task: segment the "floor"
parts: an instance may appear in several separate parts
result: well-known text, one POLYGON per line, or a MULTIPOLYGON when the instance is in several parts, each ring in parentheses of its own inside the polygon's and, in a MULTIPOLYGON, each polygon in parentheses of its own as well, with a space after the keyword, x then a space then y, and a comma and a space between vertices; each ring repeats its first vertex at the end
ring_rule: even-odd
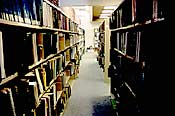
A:
POLYGON ((110 100, 110 95, 109 84, 105 83, 104 82, 104 73, 102 69, 100 67, 98 63, 96 58, 97 54, 91 50, 89 50, 83 55, 80 66, 80 72, 78 78, 76 79, 72 89, 72 94, 68 102, 64 112, 64 116, 113 116, 112 113, 112 108, 110 100))

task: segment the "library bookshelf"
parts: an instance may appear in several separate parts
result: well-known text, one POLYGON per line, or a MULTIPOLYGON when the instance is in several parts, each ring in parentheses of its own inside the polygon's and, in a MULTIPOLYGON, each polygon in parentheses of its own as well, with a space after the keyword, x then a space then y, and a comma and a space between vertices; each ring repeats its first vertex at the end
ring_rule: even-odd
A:
POLYGON ((78 76, 79 69, 81 57, 84 54, 85 40, 84 36, 85 32, 76 21, 73 20, 64 13, 59 6, 59 0, 2 0, 0 2, 0 48, 1 46, 0 55, 0 70, 1 74, 0 83, 0 115, 7 116, 5 115, 12 116, 60 116, 64 110, 64 109, 68 100, 71 95, 71 92, 74 81, 78 76))
MULTIPOLYGON (((115 100, 116 112, 119 116, 142 116, 146 114, 145 107, 146 102, 149 97, 145 96, 154 94, 146 94, 145 87, 145 78, 153 82, 154 79, 156 79, 155 85, 158 84, 158 74, 156 77, 156 71, 152 68, 160 69, 159 65, 155 65, 157 59, 167 60, 167 58, 163 57, 160 58, 161 54, 157 53, 165 43, 169 43, 166 41, 164 41, 167 36, 166 30, 167 18, 167 14, 165 3, 163 0, 124 0, 119 6, 112 14, 113 15, 109 18, 110 24, 110 29, 111 33, 110 40, 110 65, 108 71, 109 76, 111 79, 111 97, 115 100)), ((154 101, 148 101, 148 105, 154 103, 154 101)), ((156 89, 150 85, 152 90, 156 89)))

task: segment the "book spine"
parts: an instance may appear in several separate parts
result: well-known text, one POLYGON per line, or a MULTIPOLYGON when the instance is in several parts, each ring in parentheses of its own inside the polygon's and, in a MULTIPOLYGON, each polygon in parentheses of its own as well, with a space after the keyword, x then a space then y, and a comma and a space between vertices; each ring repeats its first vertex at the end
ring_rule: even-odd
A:
POLYGON ((22 14, 23 11, 21 7, 22 5, 22 4, 21 0, 15 0, 15 4, 13 5, 15 5, 15 9, 17 13, 17 15, 19 22, 23 23, 24 21, 22 14))
POLYGON ((15 22, 19 22, 18 14, 17 10, 17 6, 16 5, 15 0, 13 0, 11 1, 12 5, 13 13, 14 20, 15 22))
POLYGON ((38 33, 37 36, 37 40, 38 54, 38 58, 39 60, 44 59, 44 53, 43 40, 43 33, 38 33))
POLYGON ((33 102, 29 104, 31 105, 32 103, 32 108, 35 109, 39 104, 39 98, 38 91, 37 82, 33 81, 34 82, 29 82, 29 94, 31 95, 29 99, 31 99, 31 102, 33 102))
POLYGON ((31 24, 30 11, 28 0, 22 0, 22 2, 21 6, 22 4, 21 9, 23 9, 23 13, 24 23, 31 24))
POLYGON ((6 20, 10 20, 9 12, 8 5, 8 0, 6 3, 4 0, 4 19, 6 20))
POLYGON ((10 22, 11 21, 15 21, 13 15, 13 5, 11 0, 6 0, 7 4, 8 12, 10 22))
POLYGON ((31 16, 31 21, 32 25, 38 25, 37 18, 36 8, 36 4, 35 0, 29 0, 29 6, 31 13, 30 12, 31 16))
POLYGON ((36 0, 35 3, 36 7, 37 21, 40 26, 44 25, 43 24, 43 0, 36 0))
POLYGON ((4 79, 6 77, 4 65, 4 57, 3 44, 2 32, 0 32, 0 49, 1 47, 0 54, 0 67, 1 71, 0 69, 1 73, 1 79, 4 79))
POLYGON ((12 94, 12 90, 9 88, 5 88, 1 90, 0 91, 0 104, 1 102, 0 107, 1 105, 0 111, 0 115, 5 116, 16 116, 15 107, 13 98, 12 94))
POLYGON ((64 50, 65 48, 65 34, 61 33, 59 33, 59 44, 58 42, 59 46, 59 50, 64 50))

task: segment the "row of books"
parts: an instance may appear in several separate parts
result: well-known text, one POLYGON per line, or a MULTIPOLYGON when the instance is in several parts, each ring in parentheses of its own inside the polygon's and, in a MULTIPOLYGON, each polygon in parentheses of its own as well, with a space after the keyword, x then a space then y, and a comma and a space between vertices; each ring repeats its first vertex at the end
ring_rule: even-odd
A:
POLYGON ((42 18, 43 18, 42 14, 42 10, 43 0, 1 0, 0 7, 0 18, 6 20, 18 22, 27 23, 27 24, 40 25, 42 24, 42 18))
POLYGON ((115 61, 112 61, 110 67, 108 71, 111 78, 111 92, 115 97, 115 99, 117 103, 117 109, 118 114, 122 116, 137 115, 142 116, 144 113, 144 93, 144 85, 145 75, 146 75, 144 71, 145 69, 145 63, 141 63, 135 62, 129 60, 124 57, 121 57, 121 56, 114 53, 113 52, 113 57, 115 57, 115 61))
POLYGON ((136 62, 139 62, 140 46, 141 42, 140 42, 142 38, 143 38, 142 33, 141 31, 128 31, 124 32, 112 32, 112 36, 113 35, 111 38, 112 48, 115 48, 120 51, 125 55, 127 55, 135 59, 136 62))
POLYGON ((1 79, 9 76, 14 74, 16 72, 23 72, 25 73, 29 68, 29 66, 31 66, 41 60, 43 60, 47 58, 53 54, 53 55, 59 53, 59 52, 64 50, 65 51, 59 54, 61 55, 59 55, 62 59, 63 64, 66 64, 66 62, 70 62, 72 60, 70 59, 75 59, 75 53, 79 52, 76 48, 76 46, 73 46, 77 40, 76 36, 69 36, 69 34, 61 33, 57 34, 47 33, 30 33, 19 31, 10 31, 10 29, 7 33, 7 31, 2 31, 0 34, 1 39, 0 44, 2 49, 1 50, 1 79), (19 38, 17 39, 14 38, 19 38))
POLYGON ((93 30, 97 32, 94 33, 96 33, 96 37, 99 37, 97 38, 96 39, 97 42, 98 48, 96 48, 98 54, 97 58, 98 64, 99 62, 100 67, 104 69, 105 61, 105 31, 104 33, 105 29, 105 21, 103 21, 103 22, 98 29, 93 30))
POLYGON ((59 98, 58 97, 55 105, 54 102, 54 98, 57 97, 54 93, 54 86, 52 90, 40 98, 40 101, 38 98, 37 83, 33 81, 32 83, 31 79, 28 83, 28 80, 22 81, 17 83, 20 83, 14 87, 10 88, 4 88, 4 89, 0 91, 0 98, 1 104, 0 114, 4 116, 23 116, 21 115, 30 116, 58 116, 62 113, 66 103, 69 98, 70 98, 71 94, 71 89, 70 84, 68 84, 66 85, 64 90, 60 93, 59 98))
MULTIPOLYGON (((71 49, 67 49, 72 52, 69 57, 69 62, 72 62, 67 64, 66 63, 68 57, 65 51, 55 58, 43 64, 29 74, 22 78, 21 80, 13 81, 9 89, 13 89, 12 93, 14 94, 7 93, 10 91, 5 89, 5 88, 1 90, 2 94, 0 92, 0 100, 4 100, 3 101, 2 103, 7 102, 7 107, 4 107, 5 110, 1 112, 0 111, 1 115, 11 115, 13 112, 14 115, 39 116, 42 114, 44 116, 56 116, 61 113, 64 107, 62 107, 70 96, 71 92, 69 84, 69 79, 73 79, 78 69, 77 70, 78 65, 76 60, 80 60, 76 57, 79 57, 77 52, 78 52, 76 46, 71 49), (4 99, 3 95, 4 96, 6 96, 4 99), (56 107, 57 110, 55 110, 55 107, 56 107), (4 91, 5 91, 5 95, 4 95, 4 91), (61 102, 59 102, 60 100, 61 98, 61 102)), ((41 39, 40 41, 39 39, 38 43, 42 43, 41 39)), ((33 50, 36 51, 38 50, 33 50)), ((13 69, 8 69, 11 70, 13 69)))
MULTIPOLYGON (((6 20, 8 21, 19 22, 34 25, 38 25, 46 27, 53 28, 61 29, 76 32, 78 32, 78 24, 71 20, 71 19, 64 15, 62 11, 58 10, 59 7, 54 7, 49 4, 46 1, 42 0, 6 0, 1 0, 0 5, 0 19, 6 20)), ((57 6, 58 4, 58 0, 50 0, 51 3, 57 6)))
POLYGON ((163 18, 167 17, 166 16, 166 14, 164 2, 163 0, 143 0, 142 2, 138 0, 126 0, 113 12, 111 17, 110 20, 111 23, 110 26, 111 29, 114 29, 122 27, 136 23, 145 23, 147 21, 154 21, 163 18))

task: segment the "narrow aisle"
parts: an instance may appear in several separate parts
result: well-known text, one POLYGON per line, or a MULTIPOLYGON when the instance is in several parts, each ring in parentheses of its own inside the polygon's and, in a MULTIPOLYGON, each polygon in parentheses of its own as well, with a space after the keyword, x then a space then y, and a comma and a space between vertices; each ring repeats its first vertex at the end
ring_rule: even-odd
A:
POLYGON ((105 83, 104 82, 104 76, 103 72, 98 63, 96 58, 96 54, 92 51, 87 51, 83 56, 82 60, 81 60, 79 77, 76 79, 74 85, 73 84, 72 94, 69 100, 64 113, 64 116, 112 116, 111 111, 111 106, 109 98, 109 85, 105 83))

